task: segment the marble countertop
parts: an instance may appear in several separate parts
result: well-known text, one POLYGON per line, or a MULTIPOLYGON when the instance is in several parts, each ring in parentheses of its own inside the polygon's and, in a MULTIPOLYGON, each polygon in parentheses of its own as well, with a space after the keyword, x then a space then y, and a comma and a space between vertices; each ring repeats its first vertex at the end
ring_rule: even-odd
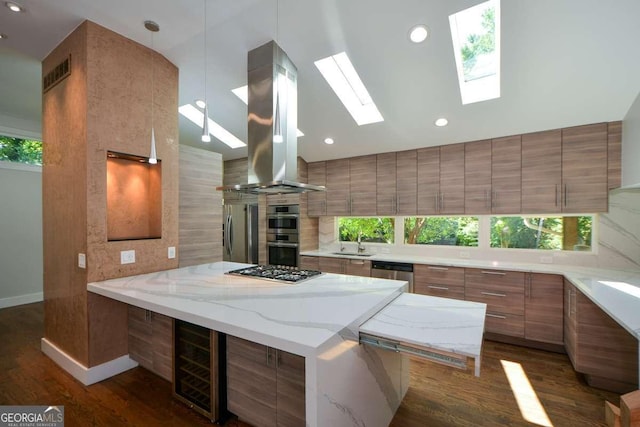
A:
POLYGON ((407 282, 332 274, 325 274, 294 285, 223 274, 248 265, 229 262, 219 262, 91 283, 87 286, 89 291, 129 304, 235 336, 307 357, 317 355, 328 340, 338 333, 346 339, 358 340, 359 326, 404 292, 407 287, 407 282))
MULTIPOLYGON (((378 253, 364 259, 378 261, 389 261, 457 267, 477 268, 518 271, 540 273, 561 274, 632 335, 640 340, 640 271, 603 269, 554 264, 521 263, 478 260, 444 258, 409 255, 383 254, 378 253)), ((302 252, 301 256, 315 256, 363 259, 359 256, 337 255, 329 251, 315 250, 302 252)))

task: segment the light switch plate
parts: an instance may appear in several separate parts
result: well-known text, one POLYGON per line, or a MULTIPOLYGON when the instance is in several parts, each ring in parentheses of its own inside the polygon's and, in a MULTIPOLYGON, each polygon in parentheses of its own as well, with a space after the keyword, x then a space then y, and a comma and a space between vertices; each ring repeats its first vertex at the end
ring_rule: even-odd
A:
POLYGON ((121 264, 130 264, 135 263, 135 250, 130 250, 126 251, 122 251, 120 252, 121 258, 121 264))
POLYGON ((84 269, 86 268, 86 255, 83 253, 78 253, 78 267, 84 269))
POLYGON ((170 259, 174 259, 176 256, 176 252, 175 247, 171 246, 173 247, 168 247, 168 258, 170 259))

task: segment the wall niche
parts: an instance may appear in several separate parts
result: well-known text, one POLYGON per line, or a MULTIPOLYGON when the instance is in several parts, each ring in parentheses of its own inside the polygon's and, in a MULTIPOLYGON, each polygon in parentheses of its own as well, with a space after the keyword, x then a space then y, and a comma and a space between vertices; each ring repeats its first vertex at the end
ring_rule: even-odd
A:
POLYGON ((114 241, 152 239, 160 239, 162 232, 162 169, 160 160, 155 164, 150 164, 148 158, 134 155, 108 151, 107 156, 107 241, 114 241))

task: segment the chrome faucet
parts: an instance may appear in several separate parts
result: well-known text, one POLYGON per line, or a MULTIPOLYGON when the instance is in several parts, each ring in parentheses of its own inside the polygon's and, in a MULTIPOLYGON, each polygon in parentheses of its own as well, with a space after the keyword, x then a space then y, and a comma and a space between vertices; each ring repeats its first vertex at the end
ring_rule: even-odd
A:
POLYGON ((365 251, 365 247, 363 246, 361 242, 362 237, 362 233, 363 232, 359 231, 357 241, 357 252, 360 253, 364 252, 365 251))

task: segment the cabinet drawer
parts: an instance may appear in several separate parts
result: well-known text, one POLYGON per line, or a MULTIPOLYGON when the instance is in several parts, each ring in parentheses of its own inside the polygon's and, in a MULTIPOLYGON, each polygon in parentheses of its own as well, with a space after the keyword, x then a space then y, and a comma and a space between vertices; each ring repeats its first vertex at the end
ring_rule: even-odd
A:
POLYGON ((463 300, 465 299, 465 291, 464 286, 457 285, 459 286, 446 285, 431 283, 414 283, 414 293, 418 294, 449 298, 463 300))
POLYGON ((426 283, 442 285, 457 286, 464 286, 465 274, 465 269, 460 267, 451 267, 414 264, 414 279, 416 283, 426 283))
POLYGON ((520 272, 501 271, 478 269, 465 269, 465 299, 473 301, 482 302, 486 303, 488 312, 493 312, 506 313, 524 316, 524 273, 520 272))
POLYGON ((485 331, 495 333, 517 337, 524 337, 524 316, 498 312, 487 310, 485 322, 485 331))

